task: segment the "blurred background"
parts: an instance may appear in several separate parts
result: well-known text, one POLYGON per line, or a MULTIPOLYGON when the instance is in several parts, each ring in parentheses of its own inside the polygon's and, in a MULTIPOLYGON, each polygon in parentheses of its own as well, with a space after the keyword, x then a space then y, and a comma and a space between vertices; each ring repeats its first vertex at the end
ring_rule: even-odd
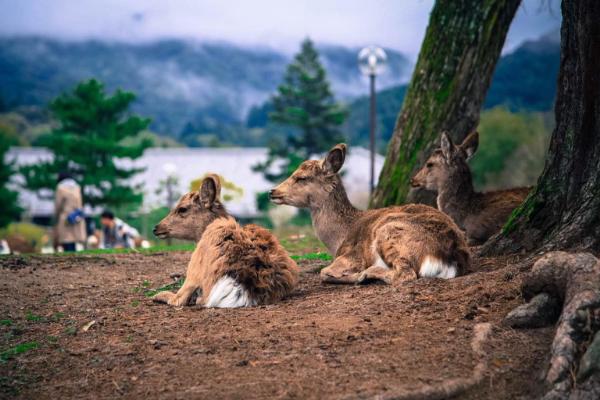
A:
MULTIPOLYGON (((265 192, 294 169, 304 158, 317 156, 341 140, 351 146, 343 177, 352 203, 365 209, 369 196, 369 81, 358 70, 357 56, 362 46, 380 45, 387 54, 386 69, 377 77, 377 155, 375 165, 377 176, 416 61, 433 4, 433 0, 320 1, 148 1, 0 0, 0 185, 0 237, 13 252, 52 251, 52 227, 55 222, 55 193, 58 173, 67 170, 81 187, 88 238, 102 230, 100 214, 108 209, 153 245, 159 244, 150 231, 182 194, 195 189, 206 172, 218 173, 224 181, 223 199, 229 211, 244 222, 254 221, 284 232, 294 232, 299 241, 310 233, 310 217, 304 212, 269 205, 265 192), (307 115, 320 117, 309 122, 307 115)), ((532 185, 542 169, 552 125, 552 113, 559 62, 560 1, 524 0, 511 26, 480 118, 481 147, 471 163, 478 190, 532 185)))

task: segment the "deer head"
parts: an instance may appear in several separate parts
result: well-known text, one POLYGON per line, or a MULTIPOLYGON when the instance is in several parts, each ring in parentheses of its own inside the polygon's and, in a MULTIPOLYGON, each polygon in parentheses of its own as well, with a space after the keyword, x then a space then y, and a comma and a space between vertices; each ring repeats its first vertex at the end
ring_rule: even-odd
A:
POLYGON ((203 179, 199 191, 190 192, 184 195, 177 204, 161 222, 155 226, 153 231, 156 236, 162 239, 169 238, 197 241, 200 239, 207 226, 217 218, 229 216, 220 201, 220 195, 221 185, 219 177, 213 174, 209 174, 203 179))
POLYGON ((317 206, 324 203, 332 191, 342 187, 341 179, 338 173, 342 166, 345 160, 346 150, 346 145, 342 143, 334 146, 322 160, 308 160, 303 162, 290 177, 269 192, 270 200, 276 204, 285 204, 302 208, 317 206))
POLYGON ((423 166, 411 180, 410 182, 413 187, 423 187, 428 190, 439 191, 439 188, 452 180, 462 177, 471 178, 470 171, 467 162, 473 155, 477 149, 479 140, 479 136, 478 132, 473 132, 466 137, 461 145, 454 145, 448 134, 445 132, 441 134, 440 149, 435 150, 423 166))

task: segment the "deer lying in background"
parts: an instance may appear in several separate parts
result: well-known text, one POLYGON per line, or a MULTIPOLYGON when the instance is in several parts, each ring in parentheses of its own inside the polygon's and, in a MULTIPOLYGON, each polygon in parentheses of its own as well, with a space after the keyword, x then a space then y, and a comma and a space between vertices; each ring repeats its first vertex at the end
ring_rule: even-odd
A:
POLYGON ((513 210, 522 203, 529 192, 529 188, 519 188, 481 193, 474 191, 470 169, 467 162, 477 150, 479 139, 479 133, 475 132, 467 136, 461 145, 455 146, 446 132, 441 135, 441 149, 436 150, 427 161, 425 165, 411 180, 411 186, 416 187, 424 187, 438 192, 437 200, 438 208, 450 216, 459 227, 465 231, 470 244, 482 244, 491 236, 499 231, 513 210))
POLYGON ((298 282, 299 270, 297 266, 277 240, 268 230, 255 225, 249 225, 242 227, 228 214, 219 200, 221 184, 218 175, 208 175, 202 182, 199 192, 191 192, 183 196, 175 207, 154 229, 155 235, 160 238, 174 238, 198 241, 197 246, 188 265, 185 281, 177 293, 161 292, 152 297, 155 301, 177 306, 187 305, 191 297, 197 289, 201 288, 203 297, 198 299, 197 303, 209 307, 231 308, 252 306, 274 302, 289 294, 298 282))
POLYGON ((321 271, 322 281, 332 283, 361 283, 371 281, 381 281, 387 283, 412 280, 422 277, 452 278, 460 274, 468 267, 470 256, 463 234, 448 216, 430 207, 422 205, 410 205, 363 211, 357 209, 350 203, 338 172, 344 163, 347 145, 339 144, 330 150, 324 160, 305 160, 290 177, 270 192, 271 201, 277 204, 284 204, 310 209, 313 225, 317 236, 327 247, 330 253, 335 256, 333 263, 321 271))

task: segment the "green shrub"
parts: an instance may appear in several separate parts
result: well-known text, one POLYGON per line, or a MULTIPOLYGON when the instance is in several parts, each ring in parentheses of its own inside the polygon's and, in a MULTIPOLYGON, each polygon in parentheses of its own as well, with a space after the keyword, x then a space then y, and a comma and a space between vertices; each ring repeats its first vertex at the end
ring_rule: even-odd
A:
POLYGON ((510 187, 527 186, 533 185, 543 168, 544 161, 551 132, 550 119, 546 114, 521 112, 513 113, 502 107, 497 107, 482 113, 479 128, 480 138, 479 149, 470 163, 473 174, 474 183, 477 188, 487 190, 510 187))
POLYGON ((47 232, 45 228, 29 223, 22 223, 12 223, 5 228, 0 229, 0 238, 5 239, 9 239, 8 242, 12 238, 20 238, 24 240, 37 251, 41 250, 42 245, 49 240, 47 232))

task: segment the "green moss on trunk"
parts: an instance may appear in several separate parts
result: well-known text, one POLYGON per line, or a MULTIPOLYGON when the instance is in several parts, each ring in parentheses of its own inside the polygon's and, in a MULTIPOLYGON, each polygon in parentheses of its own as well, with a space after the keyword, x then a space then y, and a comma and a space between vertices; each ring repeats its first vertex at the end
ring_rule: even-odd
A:
POLYGON ((491 0, 484 2, 477 0, 437 0, 434 6, 412 79, 388 149, 386 160, 371 205, 376 208, 405 202, 410 189, 409 180, 420 164, 430 153, 441 131, 447 130, 455 140, 462 140, 478 123, 480 109, 486 93, 507 32, 520 0, 491 0))

